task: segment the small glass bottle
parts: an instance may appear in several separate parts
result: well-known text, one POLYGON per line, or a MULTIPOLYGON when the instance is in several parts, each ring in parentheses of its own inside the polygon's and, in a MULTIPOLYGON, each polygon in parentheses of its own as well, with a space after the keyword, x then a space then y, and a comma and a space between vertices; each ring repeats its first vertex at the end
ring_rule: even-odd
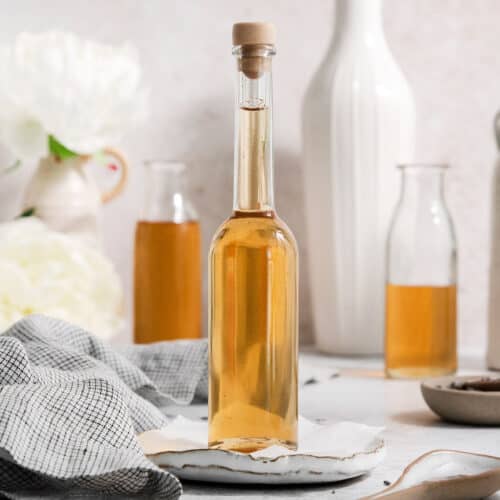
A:
POLYGON ((275 212, 273 197, 272 141, 271 137, 272 109, 271 59, 274 54, 274 26, 263 23, 238 23, 233 28, 233 54, 237 57, 238 71, 236 112, 234 208, 233 215, 220 226, 212 241, 209 260, 209 287, 210 295, 209 318, 210 369, 209 386, 209 447, 250 452, 273 445, 295 448, 297 443, 297 384, 298 306, 297 246, 292 233, 275 212))
POLYGON ((201 245, 200 228, 196 211, 186 195, 184 183, 185 165, 179 162, 152 161, 146 162, 145 195, 143 213, 136 227, 135 246, 134 291, 134 339, 136 343, 146 343, 158 341, 201 337, 201 245))
POLYGON ((386 305, 385 367, 387 376, 397 378, 427 377, 454 373, 457 367, 456 326, 456 294, 457 253, 454 227, 444 199, 443 189, 444 165, 415 165, 402 165, 402 190, 400 199, 394 215, 388 239, 386 305))

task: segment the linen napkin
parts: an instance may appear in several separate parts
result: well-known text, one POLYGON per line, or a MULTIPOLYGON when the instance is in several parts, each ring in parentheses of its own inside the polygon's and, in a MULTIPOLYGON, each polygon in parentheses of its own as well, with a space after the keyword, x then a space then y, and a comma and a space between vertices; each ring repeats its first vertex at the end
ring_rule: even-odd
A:
POLYGON ((151 429, 163 427, 168 421, 159 408, 170 403, 187 404, 195 397, 207 397, 207 341, 180 341, 128 347, 118 352, 78 327, 49 317, 34 315, 20 320, 0 336, 0 496, 13 499, 36 498, 120 498, 177 499, 183 491, 177 478, 153 464, 144 456, 135 434, 151 429))

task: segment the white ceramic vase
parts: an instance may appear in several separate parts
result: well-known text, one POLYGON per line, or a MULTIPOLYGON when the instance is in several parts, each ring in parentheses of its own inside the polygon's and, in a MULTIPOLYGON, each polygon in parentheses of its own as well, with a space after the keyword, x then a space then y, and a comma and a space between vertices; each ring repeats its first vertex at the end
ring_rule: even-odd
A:
POLYGON ((120 176, 116 185, 109 191, 101 193, 87 166, 91 158, 84 156, 75 156, 64 160, 49 156, 40 160, 38 167, 28 184, 24 193, 23 210, 34 209, 35 215, 48 225, 51 229, 76 236, 89 243, 95 245, 100 245, 100 237, 98 229, 98 223, 101 205, 116 197, 123 189, 126 183, 128 167, 126 160, 120 153, 115 150, 109 148, 104 151, 107 155, 114 157, 120 165, 120 176))
POLYGON ((487 362, 488 368, 495 370, 500 370, 500 112, 498 112, 494 121, 494 127, 499 155, 494 168, 492 197, 491 212, 491 237, 489 289, 489 312, 488 333, 487 362))
POLYGON ((327 352, 342 354, 376 354, 383 352, 383 341, 385 306, 385 248, 390 219, 399 194, 399 177, 395 164, 413 161, 415 121, 414 101, 409 87, 388 47, 383 33, 381 0, 336 0, 333 37, 329 49, 310 85, 305 98, 303 112, 303 140, 306 212, 308 232, 309 272, 311 283, 315 340, 318 347, 327 352))

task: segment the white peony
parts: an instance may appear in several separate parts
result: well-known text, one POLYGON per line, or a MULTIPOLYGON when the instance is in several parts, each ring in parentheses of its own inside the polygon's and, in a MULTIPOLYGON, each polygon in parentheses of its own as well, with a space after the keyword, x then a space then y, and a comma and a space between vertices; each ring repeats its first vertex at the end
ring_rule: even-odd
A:
POLYGON ((39 158, 47 154, 48 135, 52 135, 67 148, 80 154, 93 154, 105 147, 116 143, 129 126, 145 115, 146 101, 146 92, 141 86, 142 74, 137 52, 129 43, 116 47, 84 40, 72 34, 59 32, 49 32, 40 34, 20 33, 13 46, 0 46, 0 138, 18 158, 27 159, 39 158))
POLYGON ((76 238, 51 231, 39 220, 34 217, 27 217, 0 225, 0 332, 25 315, 36 313, 41 313, 60 318, 81 326, 102 338, 110 338, 123 324, 122 312, 123 296, 120 281, 110 261, 94 248, 87 246, 76 238))

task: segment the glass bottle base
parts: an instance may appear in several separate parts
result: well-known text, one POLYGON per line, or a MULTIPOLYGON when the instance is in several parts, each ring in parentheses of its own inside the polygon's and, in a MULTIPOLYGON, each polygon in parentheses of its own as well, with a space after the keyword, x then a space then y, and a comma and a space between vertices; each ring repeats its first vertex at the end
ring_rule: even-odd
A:
POLYGON ((385 373, 388 378, 399 379, 419 379, 451 375, 456 372, 456 367, 434 367, 430 366, 428 367, 416 366, 412 367, 387 368, 385 369, 385 373))
POLYGON ((264 438, 231 438, 209 443, 209 448, 214 449, 218 449, 243 453, 250 453, 264 449, 273 446, 279 446, 287 448, 291 450, 296 450, 298 445, 294 442, 284 441, 278 439, 264 438))

